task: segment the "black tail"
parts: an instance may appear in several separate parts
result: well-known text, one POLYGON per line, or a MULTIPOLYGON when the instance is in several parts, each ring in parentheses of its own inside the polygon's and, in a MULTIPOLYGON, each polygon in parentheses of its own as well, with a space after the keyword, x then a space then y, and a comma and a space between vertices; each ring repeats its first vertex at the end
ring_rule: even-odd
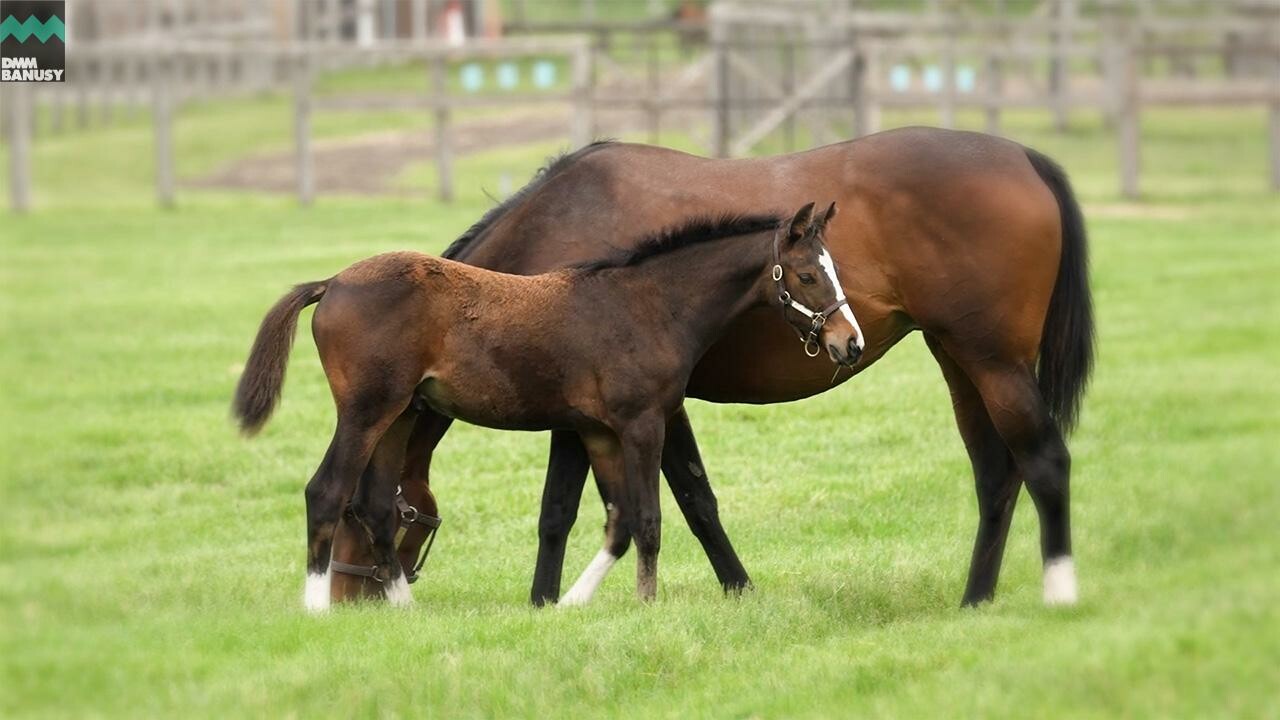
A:
POLYGON ((277 404, 284 381, 286 368, 297 325, 298 317, 303 308, 320 300, 326 290, 327 281, 298 284, 268 311, 260 327, 237 388, 233 403, 233 414, 239 421, 242 432, 247 435, 253 435, 266 423, 277 404))
POLYGON ((1037 373, 1040 390, 1059 429, 1065 434, 1074 428, 1078 418, 1083 394, 1094 364, 1095 334, 1091 294, 1088 277, 1087 240, 1083 217, 1066 174, 1056 162, 1028 147, 1026 152, 1031 164, 1056 197, 1060 210, 1062 234, 1062 246, 1059 270, 1042 332, 1037 373))

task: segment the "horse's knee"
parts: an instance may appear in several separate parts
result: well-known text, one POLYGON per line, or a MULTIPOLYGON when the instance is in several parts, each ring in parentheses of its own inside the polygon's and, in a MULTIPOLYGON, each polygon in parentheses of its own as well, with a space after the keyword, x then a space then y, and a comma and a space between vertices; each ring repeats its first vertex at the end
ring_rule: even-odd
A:
POLYGON ((1061 438, 1055 431, 1048 434, 1036 448, 1024 455, 1021 465, 1022 474, 1029 491, 1038 502, 1064 502, 1068 496, 1071 464, 1070 454, 1061 438))
POLYGON ((557 545, 565 543, 568 535, 576 520, 576 511, 562 504, 557 503, 544 506, 539 521, 539 539, 541 543, 557 545))
POLYGON ((307 483, 304 492, 305 501, 309 515, 318 519, 323 518, 336 517, 338 515, 343 498, 337 483, 333 482, 331 478, 326 476, 317 476, 307 483))

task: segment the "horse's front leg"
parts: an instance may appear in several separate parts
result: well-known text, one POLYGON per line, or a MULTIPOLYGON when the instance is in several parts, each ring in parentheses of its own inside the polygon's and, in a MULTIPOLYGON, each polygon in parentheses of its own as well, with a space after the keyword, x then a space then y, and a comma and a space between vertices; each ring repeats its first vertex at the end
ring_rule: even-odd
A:
POLYGON ((331 579, 330 562, 334 535, 343 507, 368 464, 375 447, 397 414, 389 408, 378 408, 386 413, 340 414, 334 437, 323 461, 305 489, 307 517, 307 577, 304 592, 304 605, 310 612, 323 612, 329 608, 331 601, 331 579))
POLYGON ((625 475, 622 511, 622 516, 635 544, 637 555, 637 596, 647 602, 656 598, 657 582, 657 565, 661 536, 661 512, 658 486, 665 428, 664 419, 659 413, 628 424, 620 434, 625 475))
POLYGON ((374 563, 373 579, 382 583, 385 596, 393 605, 407 605, 413 601, 397 552, 395 541, 400 522, 395 505, 396 489, 404 467, 407 444, 418 413, 411 409, 401 414, 381 438, 357 487, 352 502, 352 516, 364 531, 366 539, 371 544, 374 563))
POLYGON ((567 538, 575 522, 590 463, 584 446, 577 432, 556 430, 551 433, 550 453, 539 521, 539 541, 537 561, 530 594, 530 603, 539 606, 555 602, 559 596, 567 538))

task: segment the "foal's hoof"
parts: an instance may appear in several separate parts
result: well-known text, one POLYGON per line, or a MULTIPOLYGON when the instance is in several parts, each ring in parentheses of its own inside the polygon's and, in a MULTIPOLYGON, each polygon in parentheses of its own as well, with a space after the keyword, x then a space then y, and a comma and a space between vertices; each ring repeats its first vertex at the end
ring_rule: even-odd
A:
POLYGON ((304 607, 309 613, 316 614, 327 612, 330 608, 331 598, 331 577, 330 573, 320 574, 308 573, 304 588, 304 607))

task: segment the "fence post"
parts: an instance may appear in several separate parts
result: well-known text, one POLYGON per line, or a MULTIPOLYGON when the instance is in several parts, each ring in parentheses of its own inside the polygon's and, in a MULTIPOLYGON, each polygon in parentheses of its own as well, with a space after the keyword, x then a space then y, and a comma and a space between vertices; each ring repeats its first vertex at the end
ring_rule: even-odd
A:
POLYGON ((591 39, 586 39, 574 50, 572 71, 573 79, 572 93, 573 103, 573 115, 571 127, 571 142, 575 149, 589 144, 595 131, 594 125, 593 102, 594 55, 596 48, 591 39))
POLYGON ((996 52, 992 52, 987 59, 986 105, 985 112, 985 132, 992 135, 999 135, 1001 131, 1001 106, 1003 91, 1003 61, 996 52))
POLYGON ((315 185, 313 159, 311 151, 311 125, 312 99, 311 50, 309 43, 302 47, 293 64, 294 115, 295 163, 295 176, 299 205, 308 206, 313 205, 315 194, 315 185))
POLYGON ((715 157, 723 158, 728 156, 730 139, 729 98, 729 61, 724 20, 717 17, 719 5, 712 5, 710 16, 711 27, 710 31, 713 61, 711 89, 712 109, 712 151, 715 157))
POLYGON ((453 201, 452 146, 451 117, 447 97, 448 90, 447 81, 447 56, 443 53, 438 53, 431 60, 431 75, 435 109, 435 144, 438 181, 438 197, 443 202, 448 203, 453 201))
POLYGON ((946 36, 943 50, 942 67, 943 77, 942 96, 940 106, 940 126, 950 129, 955 127, 956 85, 956 17, 954 13, 949 11, 946 16, 946 36))
POLYGON ((1068 127, 1069 119, 1070 62, 1071 62, 1072 27, 1076 11, 1075 0, 1055 0, 1055 29, 1053 35, 1053 57, 1051 61, 1050 80, 1055 129, 1064 132, 1068 127))
POLYGON ((648 140, 650 144, 658 144, 660 133, 661 99, 660 62, 657 44, 657 38, 655 33, 646 33, 647 45, 647 86, 646 121, 648 132, 648 140))
POLYGON ((171 208, 174 203, 174 174, 172 137, 173 105, 169 61, 176 61, 176 55, 161 49, 155 53, 152 82, 153 129, 157 199, 162 208, 171 208))
POLYGON ((411 0, 411 38, 416 43, 420 43, 426 40, 427 34, 427 0, 411 0))
POLYGON ((24 83, 13 83, 7 87, 5 92, 8 115, 6 125, 8 137, 10 160, 10 199, 12 211, 19 214, 27 212, 30 206, 30 182, 31 178, 30 165, 31 115, 29 111, 30 95, 30 87, 24 83))
POLYGON ((1271 189, 1280 193, 1280 58, 1274 62, 1274 68, 1271 74, 1271 97, 1269 105, 1269 128, 1271 179, 1271 189))
POLYGON ((1121 32, 1113 33, 1110 45, 1111 66, 1110 79, 1110 91, 1115 120, 1121 193, 1125 198, 1136 199, 1139 195, 1140 151, 1140 123, 1136 50, 1126 25, 1121 32))

